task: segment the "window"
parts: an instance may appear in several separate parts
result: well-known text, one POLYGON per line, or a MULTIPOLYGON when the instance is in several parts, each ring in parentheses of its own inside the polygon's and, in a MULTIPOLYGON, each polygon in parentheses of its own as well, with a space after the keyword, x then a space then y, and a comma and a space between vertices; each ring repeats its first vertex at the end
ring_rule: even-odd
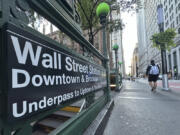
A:
POLYGON ((170 22, 172 20, 170 15, 170 22))
POLYGON ((173 28, 175 28, 175 24, 173 20, 172 27, 173 28))
POLYGON ((164 10, 166 13, 167 9, 167 5, 164 10))
POLYGON ((169 24, 169 22, 168 19, 165 25, 166 25, 166 28, 169 24))
POLYGON ((171 10, 173 10, 173 3, 171 6, 171 10))
POLYGON ((170 21, 172 21, 174 16, 174 15, 173 13, 170 17, 170 21))
POLYGON ((177 0, 175 0, 175 4, 177 4, 177 0))
POLYGON ((171 28, 174 28, 175 26, 173 21, 171 24, 171 28))
POLYGON ((167 0, 165 0, 164 2, 164 6, 167 2, 167 0))
POLYGON ((180 28, 178 28, 178 34, 180 34, 180 28))
POLYGON ((176 23, 178 26, 179 22, 179 19, 177 15, 176 19, 176 23))
POLYGON ((172 19, 174 19, 174 13, 172 13, 172 19))
POLYGON ((178 10, 177 6, 176 9, 176 15, 178 11, 178 10))

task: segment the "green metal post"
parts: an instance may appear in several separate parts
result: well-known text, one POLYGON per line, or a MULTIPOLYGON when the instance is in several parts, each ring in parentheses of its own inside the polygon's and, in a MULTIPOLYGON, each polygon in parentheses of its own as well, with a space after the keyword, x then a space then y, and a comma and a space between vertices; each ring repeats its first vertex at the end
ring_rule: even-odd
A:
POLYGON ((115 68, 116 82, 116 89, 114 90, 119 91, 119 72, 118 61, 117 63, 118 59, 118 53, 117 52, 119 47, 116 43, 113 47, 113 49, 115 52, 115 67, 117 68, 115 68))
POLYGON ((110 8, 108 4, 104 2, 103 2, 99 4, 96 10, 96 13, 99 18, 100 18, 100 22, 103 27, 103 50, 104 58, 105 56, 106 60, 104 60, 104 65, 106 69, 107 85, 106 89, 107 93, 106 91, 108 102, 110 99, 110 73, 109 62, 109 58, 107 49, 106 38, 106 17, 108 14, 110 10, 110 8))
MULTIPOLYGON (((81 99, 86 97, 91 94, 84 95, 68 100, 66 103, 64 102, 60 105, 55 106, 49 109, 40 111, 36 114, 29 115, 27 118, 25 117, 21 119, 17 118, 16 122, 10 121, 10 117, 11 112, 9 110, 12 104, 9 101, 9 99, 13 99, 8 95, 10 91, 8 86, 8 82, 9 76, 7 76, 7 67, 10 66, 8 56, 11 51, 8 50, 9 44, 11 41, 5 42, 8 38, 8 32, 14 27, 15 31, 11 31, 14 35, 16 30, 20 30, 21 32, 17 32, 19 38, 22 34, 23 39, 25 39, 23 34, 26 33, 32 37, 42 40, 44 44, 53 45, 50 47, 55 47, 55 50, 61 49, 76 58, 80 59, 81 61, 88 62, 92 55, 96 56, 98 59, 103 61, 104 66, 98 65, 94 60, 89 63, 102 69, 103 73, 105 72, 104 68, 106 68, 107 80, 107 86, 104 90, 105 94, 94 101, 94 98, 90 96, 88 99, 89 107, 83 110, 71 119, 63 124, 63 128, 61 125, 52 132, 57 131, 54 135, 58 135, 62 133, 64 135, 83 134, 84 131, 95 118, 100 111, 105 105, 107 103, 107 99, 110 100, 110 93, 109 95, 110 87, 110 80, 108 56, 107 48, 106 43, 106 33, 105 28, 106 22, 104 23, 103 34, 103 40, 104 56, 89 43, 83 36, 79 25, 75 16, 78 13, 71 13, 65 10, 67 8, 62 5, 64 2, 37 0, 0 0, 0 41, 2 45, 0 47, 0 62, 1 66, 0 87, 0 135, 31 135, 36 130, 36 126, 40 120, 41 120, 52 114, 52 113, 81 99), (37 14, 41 15, 67 35, 72 39, 76 41, 81 47, 86 48, 85 52, 90 55, 84 56, 71 50, 64 46, 31 28, 29 25, 32 22, 29 22, 29 14, 26 14, 30 11, 37 12, 37 14)), ((103 11, 104 13, 110 10, 106 7, 103 11)), ((104 88, 104 84, 103 87, 98 89, 100 91, 104 88)), ((96 91, 92 91, 92 96, 93 96, 96 91)), ((73 11, 75 11, 75 7, 73 4, 73 11)), ((102 78, 104 79, 104 75, 102 78)), ((105 18, 106 21, 106 15, 105 18)))
POLYGON ((115 50, 115 54, 116 68, 116 91, 119 91, 119 69, 117 59, 118 61, 117 49, 115 50))
POLYGON ((107 51, 106 38, 106 22, 105 22, 101 25, 103 25, 103 49, 104 55, 107 59, 104 64, 105 64, 106 71, 107 83, 107 98, 109 102, 110 98, 110 75, 109 60, 109 56, 107 51))
MULTIPOLYGON (((120 86, 122 83, 122 72, 121 72, 120 73, 120 86)), ((122 64, 118 64, 120 65, 120 71, 121 71, 121 65, 122 64)))

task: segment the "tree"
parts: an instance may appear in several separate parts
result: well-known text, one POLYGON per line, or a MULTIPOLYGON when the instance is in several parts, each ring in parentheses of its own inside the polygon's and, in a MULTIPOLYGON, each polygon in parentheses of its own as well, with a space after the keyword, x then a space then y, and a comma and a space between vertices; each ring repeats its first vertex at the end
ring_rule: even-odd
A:
MULTIPOLYGON (((90 43, 94 44, 94 37, 98 32, 98 31, 102 29, 102 28, 99 24, 99 19, 96 15, 96 9, 98 5, 100 2, 104 2, 104 0, 76 0, 77 8, 78 6, 78 11, 80 15, 82 23, 82 28, 83 30, 87 30, 90 43)), ((135 8, 136 1, 134 0, 119 0, 118 4, 116 1, 117 0, 106 0, 107 3, 111 6, 111 10, 117 10, 127 11, 134 10, 135 8)), ((114 30, 112 29, 122 28, 122 24, 121 20, 119 20, 113 21, 111 15, 110 17, 111 19, 109 20, 108 25, 109 31, 111 32, 114 30)))
POLYGON ((82 27, 83 30, 87 30, 89 38, 90 43, 94 44, 94 35, 95 29, 98 29, 98 17, 96 15, 96 8, 99 3, 102 0, 77 0, 77 5, 80 16, 81 17, 82 27))
POLYGON ((43 17, 39 15, 39 14, 32 10, 31 10, 27 12, 27 15, 29 19, 29 25, 33 27, 34 29, 38 30, 40 24, 44 21, 43 17))
POLYGON ((172 29, 170 28, 165 31, 160 33, 155 33, 154 36, 153 34, 151 39, 153 42, 153 47, 155 47, 159 49, 160 49, 170 50, 172 46, 173 47, 177 46, 176 45, 174 42, 174 39, 176 35, 175 29, 172 29))

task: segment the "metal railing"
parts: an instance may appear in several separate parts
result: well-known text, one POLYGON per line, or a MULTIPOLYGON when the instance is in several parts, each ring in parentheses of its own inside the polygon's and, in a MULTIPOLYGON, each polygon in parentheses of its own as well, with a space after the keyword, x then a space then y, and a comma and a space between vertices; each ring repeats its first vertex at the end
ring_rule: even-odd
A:
POLYGON ((52 114, 56 111, 69 105, 81 99, 86 99, 87 108, 83 110, 76 116, 64 123, 62 127, 57 127, 51 134, 69 134, 82 134, 98 113, 108 101, 109 96, 108 81, 106 77, 108 72, 107 65, 108 59, 101 54, 98 50, 83 37, 79 24, 73 19, 78 14, 75 10, 73 5, 72 15, 68 15, 62 4, 54 0, 6 0, 0 0, 0 43, 0 63, 1 67, 0 86, 0 135, 31 135, 35 131, 34 126, 41 120, 52 114), (33 13, 35 12, 42 16, 75 41, 82 47, 85 55, 81 55, 74 51, 66 47, 35 30, 29 27, 29 13, 33 13), (103 91, 104 94, 95 100, 93 94, 99 91, 103 91), (70 81, 72 77, 76 77, 76 82, 70 81), (95 62, 95 58, 99 60, 101 64, 95 62), (78 72, 74 69, 78 67, 78 72), (86 78, 86 82, 82 80, 86 78))

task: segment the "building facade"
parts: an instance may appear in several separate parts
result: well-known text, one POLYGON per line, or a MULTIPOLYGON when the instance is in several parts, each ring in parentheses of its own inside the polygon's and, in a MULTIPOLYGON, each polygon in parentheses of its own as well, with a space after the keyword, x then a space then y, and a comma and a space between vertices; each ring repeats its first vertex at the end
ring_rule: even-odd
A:
POLYGON ((131 76, 136 77, 138 77, 140 75, 139 72, 139 66, 138 68, 139 62, 139 54, 138 56, 139 52, 138 54, 139 50, 138 45, 137 43, 135 49, 134 47, 133 55, 131 63, 131 76))
POLYGON ((180 0, 165 0, 163 1, 164 17, 164 29, 167 30, 169 28, 174 28, 176 30, 177 34, 177 35, 174 41, 175 41, 176 47, 172 48, 170 52, 167 52, 167 63, 168 71, 171 72, 172 72, 173 77, 176 79, 180 79, 180 0))
MULTIPOLYGON (((117 29, 119 30, 115 30, 111 33, 110 34, 110 48, 112 49, 110 49, 112 56, 112 60, 113 68, 115 68, 115 54, 114 50, 112 50, 113 45, 117 44, 119 46, 118 53, 118 62, 122 62, 121 66, 120 64, 119 66, 120 74, 121 72, 124 77, 125 75, 125 67, 124 54, 122 42, 122 29, 117 29)), ((111 14, 112 14, 112 20, 120 20, 121 22, 121 16, 120 11, 116 9, 117 10, 113 10, 111 14)))
POLYGON ((146 70, 146 68, 148 65, 149 64, 147 58, 148 60, 148 56, 147 54, 148 50, 147 49, 146 36, 146 32, 145 17, 144 1, 145 0, 141 0, 140 2, 139 0, 139 3, 142 7, 141 8, 137 10, 137 27, 138 43, 138 55, 139 59, 138 66, 138 71, 140 76, 143 76, 146 70))
POLYGON ((138 29, 138 36, 139 54, 139 71, 143 74, 145 74, 147 66, 151 63, 149 62, 153 59, 162 69, 161 55, 161 51, 156 48, 153 47, 153 43, 151 40, 152 35, 156 33, 159 33, 159 28, 157 20, 157 8, 159 4, 163 2, 163 0, 139 0, 142 6, 143 7, 139 9, 137 13, 138 29))
POLYGON ((159 32, 159 28, 157 24, 157 7, 160 3, 161 4, 163 5, 164 17, 164 30, 166 30, 169 28, 173 28, 176 30, 177 34, 176 38, 174 40, 176 45, 177 46, 173 48, 172 47, 170 51, 166 53, 167 65, 168 72, 172 72, 173 77, 177 79, 180 78, 180 0, 138 0, 138 2, 140 2, 142 6, 137 12, 138 30, 139 60, 139 72, 144 72, 145 74, 145 70, 151 59, 154 59, 160 66, 161 67, 162 66, 161 61, 161 55, 160 51, 155 48, 152 47, 152 41, 150 40, 152 35, 159 32))

